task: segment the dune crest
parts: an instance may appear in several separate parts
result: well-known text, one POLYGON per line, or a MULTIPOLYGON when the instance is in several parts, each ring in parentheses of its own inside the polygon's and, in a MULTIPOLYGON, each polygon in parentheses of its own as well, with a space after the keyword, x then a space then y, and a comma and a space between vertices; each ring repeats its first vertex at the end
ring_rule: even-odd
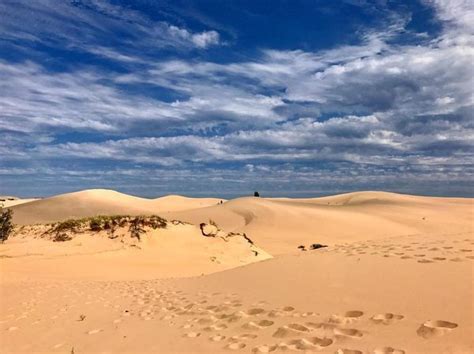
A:
POLYGON ((15 223, 22 225, 38 223, 48 223, 78 218, 89 217, 99 215, 149 215, 173 211, 178 211, 217 204, 222 199, 208 198, 190 198, 178 196, 169 196, 153 199, 142 198, 121 193, 113 190, 103 189, 91 189, 51 197, 39 200, 23 205, 13 206, 15 223))

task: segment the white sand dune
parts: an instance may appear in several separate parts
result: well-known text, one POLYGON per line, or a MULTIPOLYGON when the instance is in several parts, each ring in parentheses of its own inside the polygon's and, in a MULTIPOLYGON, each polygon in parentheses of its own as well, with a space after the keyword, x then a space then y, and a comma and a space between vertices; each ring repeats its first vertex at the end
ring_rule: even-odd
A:
POLYGON ((13 208, 15 216, 14 222, 20 225, 39 223, 49 223, 69 219, 87 217, 97 215, 148 215, 172 211, 176 211, 202 207, 216 204, 221 200, 214 198, 190 198, 179 196, 169 196, 153 199, 149 199, 132 196, 111 190, 99 189, 93 189, 60 195, 36 201, 27 205, 20 205, 13 208))
POLYGON ((0 308, 0 341, 4 352, 81 353, 104 352, 162 353, 279 352, 286 351, 348 354, 431 353, 474 353, 473 265, 474 259, 474 200, 466 198, 432 198, 381 192, 359 192, 321 198, 240 198, 220 204, 220 199, 197 199, 172 196, 152 200, 128 196, 113 191, 93 190, 68 194, 13 207, 16 223, 26 225, 103 214, 157 214, 169 220, 182 220, 192 224, 169 223, 166 229, 147 230, 139 241, 129 237, 125 227, 121 237, 110 239, 110 231, 75 233, 71 241, 51 242, 51 235, 44 231, 52 226, 25 226, 0 247, 0 289, 2 297, 0 308), (210 218, 221 228, 216 237, 204 237, 199 227, 202 222, 209 223, 210 218), (312 243, 327 244, 322 249, 302 251, 296 247, 303 244, 307 250, 312 243))
POLYGON ((357 192, 338 196, 308 199, 285 199, 239 198, 222 204, 194 210, 164 214, 171 217, 195 223, 211 218, 228 231, 246 232, 256 242, 272 254, 282 254, 293 251, 297 246, 315 243, 333 244, 339 242, 352 242, 369 238, 376 238, 433 232, 464 232, 472 230, 473 204, 472 199, 454 198, 435 198, 411 196, 380 192, 357 192))

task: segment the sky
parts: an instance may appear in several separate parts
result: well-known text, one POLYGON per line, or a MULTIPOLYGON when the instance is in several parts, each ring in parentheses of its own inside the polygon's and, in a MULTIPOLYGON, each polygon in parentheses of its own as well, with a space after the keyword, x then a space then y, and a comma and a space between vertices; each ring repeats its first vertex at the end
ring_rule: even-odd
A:
POLYGON ((310 197, 359 190, 383 190, 414 194, 448 196, 474 196, 473 119, 474 95, 474 2, 470 0, 422 0, 418 1, 362 0, 68 0, 0 0, 0 195, 45 196, 91 188, 108 188, 147 197, 169 194, 230 197, 253 194, 256 189, 264 196, 310 197))

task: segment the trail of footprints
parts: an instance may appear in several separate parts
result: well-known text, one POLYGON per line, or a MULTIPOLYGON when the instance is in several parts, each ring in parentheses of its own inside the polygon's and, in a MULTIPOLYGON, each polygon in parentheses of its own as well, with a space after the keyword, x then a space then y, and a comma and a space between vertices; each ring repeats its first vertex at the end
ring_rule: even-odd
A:
MULTIPOLYGON (((351 310, 341 314, 334 314, 324 318, 320 314, 312 312, 298 312, 291 306, 269 310, 259 304, 247 309, 239 309, 243 304, 237 299, 233 299, 230 295, 222 304, 205 306, 206 300, 196 303, 188 303, 183 296, 184 303, 177 303, 170 301, 164 310, 185 317, 182 329, 194 329, 182 335, 188 338, 206 338, 211 342, 222 345, 222 349, 231 350, 249 350, 255 353, 262 353, 291 350, 302 351, 317 351, 333 348, 335 353, 350 354, 363 354, 360 350, 339 347, 352 341, 356 344, 358 340, 367 334, 367 328, 376 331, 378 325, 394 325, 405 318, 402 314, 382 313, 368 316, 359 310, 351 310), (357 328, 360 322, 364 322, 365 330, 357 328), (259 337, 266 338, 265 343, 259 343, 259 337), (241 334, 235 335, 239 330, 241 334), (373 326, 367 326, 367 322, 373 326)), ((457 324, 441 320, 423 322, 416 332, 421 337, 428 339, 434 336, 443 335, 456 328, 457 324)), ((387 346, 373 349, 374 354, 405 353, 403 349, 387 346)), ((165 318, 175 318, 172 314, 165 318)), ((218 294, 206 295, 214 297, 218 294)), ((200 295, 206 297, 205 293, 200 295)))
POLYGON ((364 255, 378 256, 388 258, 397 258, 405 260, 414 261, 418 263, 425 264, 444 262, 461 262, 474 260, 474 238, 465 238, 467 234, 443 235, 439 235, 428 241, 424 240, 422 235, 411 235, 380 240, 372 240, 363 242, 349 243, 336 245, 328 249, 322 250, 322 252, 334 252, 341 253, 349 257, 364 255))
MULTIPOLYGON (((137 310, 137 314, 144 320, 157 318, 173 326, 179 326, 183 336, 191 340, 205 340, 212 344, 219 345, 221 349, 233 351, 242 350, 257 353, 292 350, 301 351, 315 351, 332 349, 334 353, 351 354, 361 354, 362 351, 352 348, 344 348, 347 343, 357 347, 357 341, 364 337, 369 331, 377 331, 377 326, 395 325, 404 319, 404 315, 392 313, 379 313, 370 316, 359 310, 351 310, 341 314, 334 314, 326 317, 314 312, 299 312, 291 306, 269 310, 266 302, 257 303, 246 309, 242 301, 238 299, 236 294, 224 296, 221 303, 216 300, 223 295, 216 293, 209 294, 203 293, 197 294, 200 300, 195 301, 188 299, 186 295, 179 291, 168 291, 162 292, 150 289, 131 295, 136 297, 136 303, 142 306, 137 310), (362 330, 359 325, 364 325, 362 330)), ((419 328, 414 330, 421 337, 426 339, 446 334, 456 328, 457 324, 442 320, 430 321, 420 324, 419 328)), ((406 353, 403 349, 387 346, 373 349, 375 354, 406 353)), ((127 291, 124 295, 130 295, 127 291)))
MULTIPOLYGON (((396 325, 405 319, 404 315, 392 313, 367 314, 359 310, 350 310, 341 314, 324 315, 314 312, 300 312, 291 306, 272 308, 265 302, 260 302, 247 306, 236 294, 226 295, 218 293, 199 293, 188 296, 183 292, 170 289, 164 290, 160 281, 136 282, 96 283, 92 286, 98 291, 90 294, 91 284, 82 284, 77 287, 71 286, 71 293, 65 296, 70 304, 65 308, 52 309, 53 313, 65 314, 72 308, 88 302, 92 307, 101 305, 108 308, 117 316, 112 320, 115 327, 123 325, 131 316, 146 321, 160 321, 162 325, 175 326, 184 338, 191 340, 202 340, 216 346, 216 351, 243 351, 257 353, 292 350, 297 351, 327 351, 340 354, 362 354, 361 350, 357 349, 357 343, 367 335, 376 335, 378 330, 385 326, 396 325), (121 299, 120 305, 114 303, 114 296, 121 299)), ((420 337, 427 340, 433 337, 445 335, 459 327, 456 323, 443 320, 428 320, 412 330, 420 337)), ((2 324, 7 324, 6 331, 13 332, 21 330, 21 323, 30 316, 34 318, 34 306, 43 300, 37 296, 32 300, 24 303, 25 312, 19 315, 10 314, 0 319, 2 324)), ((404 349, 387 346, 372 349, 374 354, 405 353, 404 349)), ((84 332, 85 335, 100 336, 106 329, 91 327, 84 332)), ((62 342, 53 344, 51 349, 61 348, 66 344, 62 342)), ((37 294, 48 298, 48 293, 43 290, 37 294)), ((74 320, 86 323, 87 318, 80 317, 74 320)))

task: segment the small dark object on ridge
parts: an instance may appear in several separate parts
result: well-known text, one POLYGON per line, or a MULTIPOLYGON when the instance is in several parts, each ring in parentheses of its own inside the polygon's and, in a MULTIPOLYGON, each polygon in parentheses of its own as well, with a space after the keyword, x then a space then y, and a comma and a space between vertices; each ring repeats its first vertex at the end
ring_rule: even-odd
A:
POLYGON ((254 197, 260 197, 260 195, 258 191, 255 191, 254 193, 254 197))
POLYGON ((304 245, 301 245, 297 247, 299 249, 303 251, 306 251, 306 249, 304 245))
POLYGON ((324 245, 316 243, 315 244, 311 244, 310 247, 311 250, 315 250, 320 248, 329 247, 326 245, 324 245))

